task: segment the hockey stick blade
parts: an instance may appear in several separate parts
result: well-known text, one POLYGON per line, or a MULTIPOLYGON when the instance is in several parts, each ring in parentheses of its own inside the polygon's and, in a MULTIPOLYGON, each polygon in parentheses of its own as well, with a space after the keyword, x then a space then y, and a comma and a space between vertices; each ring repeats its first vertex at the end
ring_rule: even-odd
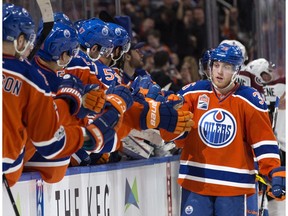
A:
POLYGON ((32 60, 32 59, 39 49, 52 29, 54 24, 54 19, 52 7, 50 0, 36 0, 41 12, 42 17, 43 21, 43 30, 33 49, 29 55, 28 58, 29 61, 32 60))

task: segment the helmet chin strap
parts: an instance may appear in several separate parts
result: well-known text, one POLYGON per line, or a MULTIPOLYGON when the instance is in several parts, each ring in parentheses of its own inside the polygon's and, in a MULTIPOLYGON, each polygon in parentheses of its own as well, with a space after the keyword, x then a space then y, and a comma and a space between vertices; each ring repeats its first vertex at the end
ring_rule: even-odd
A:
POLYGON ((87 48, 87 51, 86 51, 89 58, 94 62, 98 60, 99 60, 100 56, 101 58, 100 52, 96 58, 92 58, 90 55, 90 48, 87 48))
POLYGON ((63 67, 63 68, 67 66, 71 61, 73 57, 71 56, 69 60, 66 64, 60 64, 60 60, 58 59, 56 62, 59 67, 63 67))
POLYGON ((123 56, 124 52, 122 51, 121 50, 119 57, 115 59, 114 60, 114 55, 115 54, 111 53, 111 58, 113 61, 114 63, 115 61, 115 65, 117 61, 123 56))
POLYGON ((23 46, 25 46, 23 50, 21 51, 20 52, 17 48, 18 43, 17 45, 17 41, 15 38, 14 43, 14 47, 16 52, 21 56, 23 56, 26 51, 28 48, 29 47, 30 47, 31 43, 32 42, 28 41, 29 42, 25 41, 25 45, 23 46))

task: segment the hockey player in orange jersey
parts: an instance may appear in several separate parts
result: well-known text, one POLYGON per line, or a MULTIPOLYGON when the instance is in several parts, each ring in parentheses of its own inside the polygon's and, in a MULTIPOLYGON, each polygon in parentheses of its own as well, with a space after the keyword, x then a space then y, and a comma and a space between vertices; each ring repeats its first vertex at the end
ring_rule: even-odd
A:
MULTIPOLYGON (((82 134, 66 134, 70 141, 69 145, 73 145, 73 136, 84 136, 86 140, 83 147, 75 153, 74 159, 76 158, 78 162, 84 165, 89 165, 89 156, 85 150, 92 151, 107 151, 114 148, 117 138, 115 135, 114 127, 121 118, 122 113, 118 113, 117 107, 117 103, 113 102, 116 97, 119 101, 129 99, 129 94, 132 103, 132 98, 128 89, 120 86, 112 90, 107 90, 107 98, 104 94, 104 90, 97 85, 84 85, 83 104, 74 118, 65 118, 66 113, 62 112, 59 107, 59 117, 63 125, 75 128, 82 128, 82 131, 87 131, 82 134), (91 113, 92 114, 98 113, 96 114, 102 113, 101 117, 98 117, 88 126, 79 122, 78 120, 91 113), (87 149, 86 145, 90 143, 87 139, 93 139, 93 133, 96 132, 100 142, 96 143, 95 149, 87 149), (126 90, 127 98, 121 98, 120 95, 116 96, 117 92, 117 91, 122 93, 126 92, 118 89, 126 90), (104 103, 106 107, 104 112, 104 103)), ((55 20, 53 28, 45 40, 43 45, 38 52, 37 56, 33 59, 32 64, 44 74, 50 86, 53 94, 55 93, 59 87, 59 82, 62 74, 57 72, 69 63, 73 56, 77 54, 78 40, 77 33, 72 24, 65 19, 65 23, 61 20, 55 20)), ((70 155, 66 158, 57 158, 57 160, 46 160, 35 151, 35 154, 25 165, 26 170, 40 171, 42 178, 47 182, 51 183, 59 181, 64 177, 69 161, 70 155)), ((42 31, 41 24, 38 33, 42 31)))
MULTIPOLYGON (((17 181, 21 174, 23 166, 23 159, 24 155, 29 159, 29 154, 33 154, 36 150, 45 159, 52 164, 56 162, 62 163, 63 159, 68 162, 70 155, 82 147, 89 151, 109 148, 105 145, 107 140, 112 143, 110 148, 113 148, 115 141, 111 140, 116 137, 114 129, 111 127, 116 125, 124 111, 129 108, 126 103, 126 99, 132 98, 130 93, 127 89, 127 98, 123 99, 118 96, 126 91, 111 90, 108 101, 111 101, 107 105, 107 111, 85 128, 71 124, 70 122, 73 117, 79 113, 82 101, 86 101, 87 97, 83 99, 83 86, 77 79, 67 75, 57 80, 57 86, 53 86, 56 94, 55 106, 53 102, 50 89, 44 75, 38 71, 27 62, 27 60, 19 61, 14 57, 15 53, 13 45, 9 40, 19 37, 19 46, 16 51, 20 55, 25 52, 31 43, 24 43, 23 48, 21 43, 24 38, 34 34, 34 24, 29 14, 20 7, 9 4, 7 7, 3 7, 3 21, 5 29, 5 43, 4 47, 5 59, 3 76, 4 78, 3 95, 9 94, 5 98, 10 97, 9 93, 16 95, 12 99, 3 101, 4 113, 5 118, 3 119, 4 127, 3 133, 4 137, 3 146, 3 170, 11 186, 17 181), (19 89, 11 91, 10 83, 12 78, 9 76, 18 73, 25 78, 24 80, 28 85, 19 85, 23 82, 18 82, 19 89), (20 130, 16 125, 18 121, 11 121, 11 118, 17 114, 11 107, 18 107, 24 110, 20 112, 24 114, 22 121, 24 125, 19 124, 20 130), (18 130, 23 141, 17 141, 10 133, 18 130), (84 142, 85 133, 90 138, 90 142, 84 142), (14 154, 10 157, 11 151, 12 146, 15 153, 21 154, 19 156, 14 154), (23 88, 27 88, 31 85, 32 90, 19 91, 23 88), (14 145, 14 142, 21 143, 18 150, 14 145), (32 105, 30 105, 23 101, 26 97, 32 105), (54 107, 58 106, 59 116, 56 113, 54 107), (17 104, 18 102, 23 105, 27 105, 28 110, 24 107, 17 104), (28 144, 35 149, 29 148, 25 151, 28 144), (30 97, 30 91, 33 96, 33 101, 30 97), (98 137, 100 131, 104 135, 98 137), (20 28, 25 25, 27 28, 20 28), (68 88, 73 91, 66 91, 68 88), (69 99, 69 104, 65 101, 69 99), (23 30, 23 39, 21 36, 23 30), (22 100, 17 102, 18 98, 22 100), (13 21, 13 25, 7 25, 12 23, 13 21), (46 127, 50 126, 50 130, 46 127)), ((67 31, 63 30, 66 41, 63 41, 62 48, 67 49, 65 54, 61 53, 61 59, 56 59, 60 65, 70 59, 74 49, 78 43, 74 33, 67 27, 67 31), (74 46, 67 48, 68 38, 74 36, 74 46)), ((45 172, 47 178, 52 182, 59 180, 59 176, 54 176, 55 172, 45 172)), ((92 108, 98 110, 98 107, 94 107, 92 103, 92 108)), ((44 66, 45 70, 50 70, 44 66)))
MULTIPOLYGON (((3 84, 2 88, 3 96, 3 151, 2 158, 3 172, 7 179, 10 186, 14 185, 18 180, 22 172, 23 166, 23 159, 26 152, 26 146, 29 141, 43 157, 49 159, 62 155, 63 158, 67 152, 63 154, 63 150, 68 148, 73 152, 82 146, 83 138, 77 137, 75 141, 80 145, 67 146, 66 129, 58 122, 58 115, 55 109, 60 103, 69 113, 69 106, 67 100, 73 109, 70 110, 75 113, 79 110, 82 98, 81 88, 83 88, 82 84, 76 82, 72 79, 64 80, 65 84, 57 93, 54 101, 49 87, 43 75, 38 71, 26 60, 18 60, 21 56, 26 54, 35 40, 34 23, 30 15, 24 8, 10 4, 3 4, 3 84), (64 91, 70 89, 71 93, 64 91), (71 82, 68 85, 67 81, 71 82)), ((83 132, 76 128, 71 133, 76 133, 83 132)))
POLYGON ((205 215, 209 216, 218 215, 224 216, 237 215, 246 215, 245 208, 245 197, 255 193, 255 170, 253 156, 256 156, 259 166, 259 171, 271 182, 273 195, 279 198, 285 198, 285 183, 286 171, 280 164, 278 145, 272 130, 266 105, 259 92, 252 88, 238 85, 235 81, 243 61, 241 50, 236 46, 223 43, 212 51, 209 65, 211 81, 205 80, 186 85, 178 93, 184 97, 183 109, 193 112, 195 125, 189 133, 185 133, 178 137, 161 129, 161 136, 166 140, 174 139, 176 144, 182 148, 178 181, 182 188, 181 216, 190 215, 200 216, 205 215))
MULTIPOLYGON (((116 41, 121 41, 117 33, 121 27, 122 34, 126 38, 125 30, 120 25, 118 30, 117 24, 112 25, 108 25, 104 22, 98 19, 93 18, 79 24, 79 38, 81 49, 78 56, 71 61, 65 71, 66 72, 76 75, 85 83, 93 84, 95 81, 94 75, 107 87, 113 83, 119 86, 123 80, 112 68, 108 67, 112 60, 111 52, 113 53, 113 47, 118 49, 120 45, 116 41), (91 65, 95 64, 96 66, 95 72, 89 74, 89 70, 84 71, 83 62, 81 67, 77 66, 82 58, 91 65), (103 44, 100 47, 105 48, 102 52, 98 44, 103 44), (109 45, 108 41, 112 41, 112 45, 109 45), (91 35, 96 35, 95 37, 91 37, 91 35), (103 33, 107 33, 104 36, 103 33), (112 50, 109 50, 111 46, 112 50), (96 51, 100 50, 100 53, 96 51), (103 52, 108 51, 110 52, 103 52)), ((173 108, 164 103, 154 102, 156 113, 151 113, 152 106, 145 106, 135 101, 132 106, 128 111, 124 113, 123 121, 121 125, 121 130, 116 131, 119 141, 115 150, 121 148, 120 140, 129 134, 130 131, 134 128, 140 130, 150 128, 163 128, 172 131, 176 129, 178 125, 187 121, 184 116, 190 116, 191 112, 178 112, 173 108), (146 121, 147 116, 147 123, 151 120, 151 115, 157 118, 157 124, 153 125, 140 124, 141 121, 146 121), (173 119, 169 124, 169 121, 173 119), (147 113, 152 114, 147 115, 147 113)), ((190 130, 191 126, 190 124, 191 120, 189 120, 189 127, 182 127, 183 130, 190 130)), ((88 68, 88 63, 85 67, 88 68)))

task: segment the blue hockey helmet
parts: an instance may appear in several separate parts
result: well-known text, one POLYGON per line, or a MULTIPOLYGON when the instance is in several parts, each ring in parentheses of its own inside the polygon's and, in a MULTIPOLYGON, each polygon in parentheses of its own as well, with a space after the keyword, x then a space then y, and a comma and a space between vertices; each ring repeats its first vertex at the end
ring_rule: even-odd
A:
MULTIPOLYGON (((53 15, 54 19, 54 23, 56 22, 60 22, 67 25, 72 26, 73 26, 73 23, 72 22, 67 15, 62 12, 54 12, 53 15)), ((37 36, 36 40, 38 40, 43 30, 43 22, 42 17, 39 22, 37 34, 37 36)))
POLYGON ((210 60, 211 54, 212 49, 209 49, 204 52, 199 60, 199 73, 203 79, 204 78, 209 77, 207 73, 206 72, 208 64, 210 60))
POLYGON ((3 40, 6 41, 10 41, 12 42, 19 37, 20 34, 24 34, 26 40, 30 42, 31 44, 34 43, 35 37, 35 29, 34 31, 35 26, 34 22, 31 16, 28 11, 24 8, 10 3, 7 3, 2 5, 2 11, 3 33, 3 40))
POLYGON ((53 28, 49 34, 46 38, 43 45, 41 47, 38 52, 38 55, 43 59, 47 61, 55 61, 59 60, 60 57, 63 52, 67 52, 69 56, 75 56, 78 52, 78 47, 79 45, 77 32, 74 27, 70 26, 58 21, 59 22, 54 22, 54 24, 53 28))
POLYGON ((241 50, 238 46, 226 44, 227 43, 222 43, 224 44, 221 44, 211 52, 211 61, 218 61, 228 63, 234 66, 235 71, 240 69, 241 65, 243 64, 244 60, 241 50))
POLYGON ((200 59, 200 61, 203 66, 207 65, 210 59, 211 54, 211 50, 209 49, 205 51, 200 59))
POLYGON ((121 47, 124 53, 129 51, 130 47, 130 38, 128 32, 121 26, 117 24, 113 23, 108 23, 109 30, 110 28, 114 34, 114 38, 113 41, 114 47, 121 47))
POLYGON ((112 38, 112 34, 108 27, 106 23, 101 20, 97 18, 93 18, 88 20, 84 21, 79 29, 79 41, 82 46, 86 48, 90 48, 96 44, 102 46, 102 47, 113 48, 112 38))
POLYGON ((78 29, 79 41, 80 45, 86 49, 87 49, 87 54, 92 61, 96 61, 97 60, 102 56, 109 56, 113 50, 114 46, 113 45, 113 35, 112 31, 108 28, 107 23, 106 23, 101 20, 97 18, 91 18, 91 19, 84 21, 80 24, 80 28, 78 29), (90 55, 90 50, 94 45, 98 45, 100 48, 98 56, 99 57, 93 58, 90 55))
POLYGON ((75 30, 79 30, 81 27, 84 21, 86 21, 86 19, 82 19, 78 20, 73 23, 74 27, 75 28, 77 29, 75 30))
POLYGON ((54 12, 53 17, 54 15, 54 22, 61 22, 67 25, 74 26, 72 21, 71 21, 67 15, 62 12, 54 12))
POLYGON ((213 50, 211 51, 211 55, 210 59, 211 63, 209 63, 210 71, 210 75, 209 79, 211 79, 211 81, 214 87, 219 90, 223 92, 229 90, 234 82, 235 82, 240 71, 241 65, 243 65, 244 59, 241 50, 238 46, 226 44, 227 43, 222 43, 224 44, 221 44, 213 50), (217 61, 227 63, 232 65, 233 67, 233 74, 231 78, 230 82, 227 86, 223 87, 218 87, 213 80, 213 68, 213 63, 217 61))

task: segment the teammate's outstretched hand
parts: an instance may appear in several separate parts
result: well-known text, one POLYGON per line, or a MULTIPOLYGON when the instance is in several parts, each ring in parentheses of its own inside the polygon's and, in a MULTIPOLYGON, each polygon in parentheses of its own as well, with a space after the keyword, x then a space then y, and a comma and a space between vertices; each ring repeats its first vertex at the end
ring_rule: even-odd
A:
POLYGON ((67 75, 64 75, 62 81, 59 86, 56 95, 55 99, 60 98, 65 99, 69 104, 70 109, 70 113, 71 115, 75 115, 79 112, 82 102, 82 98, 84 91, 84 87, 81 81, 81 80, 74 76, 69 74, 65 74, 67 75))
POLYGON ((84 86, 84 94, 82 98, 82 105, 77 115, 78 118, 83 118, 89 114, 97 114, 102 112, 106 101, 105 97, 105 93, 104 90, 99 87, 99 85, 95 84, 89 84, 84 86))
POLYGON ((184 111, 180 109, 183 104, 183 98, 179 96, 172 94, 167 97, 165 102, 159 102, 149 98, 144 98, 146 99, 140 102, 144 105, 140 120, 141 129, 161 128, 173 133, 180 134, 186 131, 190 131, 194 123, 193 119, 193 114, 189 111, 184 111))
POLYGON ((132 106, 133 102, 133 98, 130 91, 126 86, 122 85, 115 86, 115 83, 113 83, 106 92, 106 103, 108 106, 112 105, 121 115, 132 106))

